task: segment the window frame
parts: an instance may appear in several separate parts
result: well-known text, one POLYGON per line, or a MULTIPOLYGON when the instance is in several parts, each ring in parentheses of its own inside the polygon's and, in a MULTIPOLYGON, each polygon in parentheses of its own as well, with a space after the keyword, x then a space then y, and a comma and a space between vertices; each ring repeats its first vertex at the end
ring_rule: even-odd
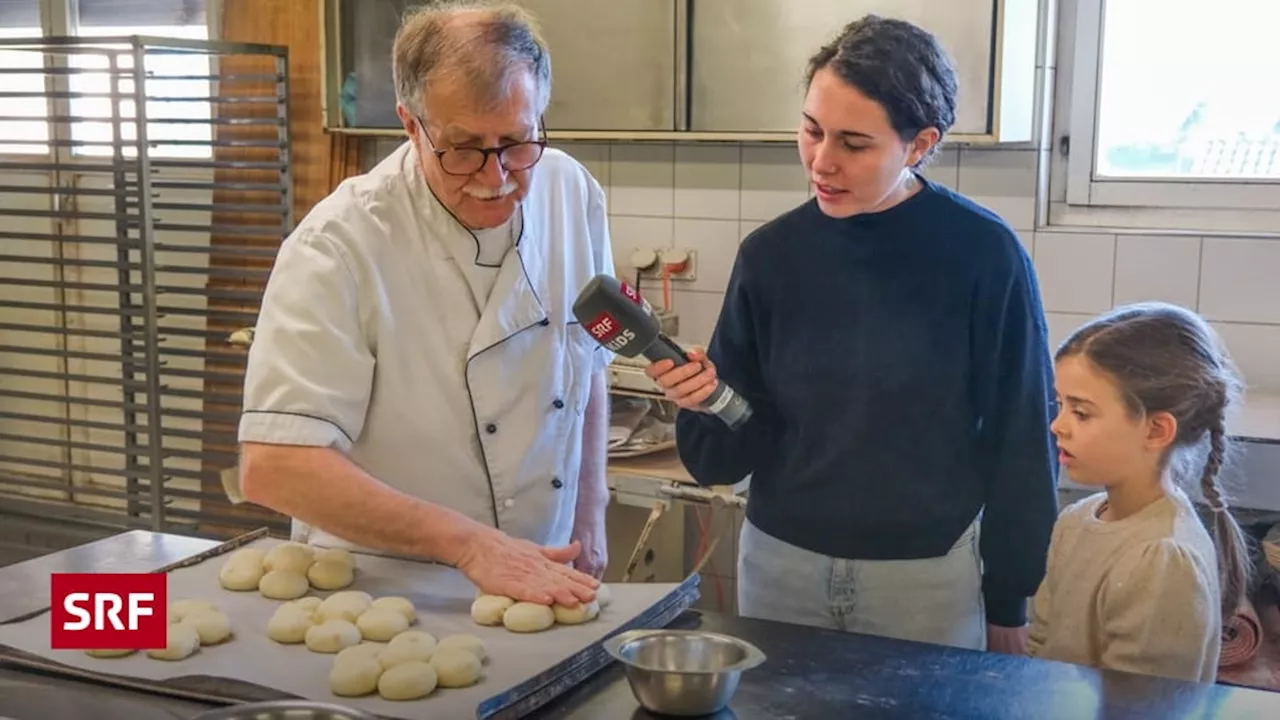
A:
MULTIPOLYGON (((39 7, 41 31, 45 36, 72 36, 78 34, 78 0, 36 0, 39 7)), ((49 144, 45 153, 10 153, 0 152, 0 159, 11 162, 52 162, 86 164, 105 164, 112 161, 112 157, 91 153, 77 153, 73 147, 61 147, 49 144)), ((45 121, 50 131, 49 137, 72 137, 72 127, 74 123, 66 122, 56 123, 49 120, 49 116, 70 114, 56 107, 59 103, 66 104, 70 101, 51 99, 46 101, 48 105, 45 121)), ((213 42, 221 38, 221 0, 205 0, 208 31, 207 38, 213 42)), ((208 170, 180 168, 169 174, 176 178, 186 178, 190 176, 201 178, 208 174, 208 170)), ((67 79, 63 76, 55 76, 55 90, 67 91, 67 79)), ((165 154, 157 156, 165 158, 176 157, 165 154)), ((210 158, 188 158, 200 160, 210 158)), ((216 74, 211 67, 210 74, 216 74)))
POLYGON ((1071 207, 1228 210, 1273 211, 1280 207, 1280 180, 1182 179, 1167 180, 1098 178, 1096 172, 1096 142, 1099 114, 1098 94, 1104 61, 1102 30, 1107 0, 1075 0, 1074 27, 1063 16, 1064 29, 1069 28, 1072 56, 1066 63, 1071 79, 1067 111, 1067 127, 1055 134, 1069 138, 1069 150, 1066 160, 1066 204, 1071 207))

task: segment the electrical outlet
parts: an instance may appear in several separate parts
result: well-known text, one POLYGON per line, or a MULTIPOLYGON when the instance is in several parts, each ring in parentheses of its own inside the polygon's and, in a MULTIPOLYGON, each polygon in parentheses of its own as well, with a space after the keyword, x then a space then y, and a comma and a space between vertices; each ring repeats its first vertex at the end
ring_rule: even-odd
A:
POLYGON ((654 248, 658 256, 658 261, 649 267, 641 271, 641 277, 645 279, 661 279, 664 264, 675 262, 684 265, 679 271, 673 271, 670 275, 671 281, 692 281, 696 279, 696 251, 682 248, 654 248))

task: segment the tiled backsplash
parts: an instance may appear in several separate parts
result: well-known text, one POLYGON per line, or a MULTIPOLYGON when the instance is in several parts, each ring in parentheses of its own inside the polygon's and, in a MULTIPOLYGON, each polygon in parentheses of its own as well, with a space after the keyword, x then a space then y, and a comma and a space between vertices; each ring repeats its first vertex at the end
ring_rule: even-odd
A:
MULTIPOLYGON (((1280 281, 1280 240, 1035 230, 1035 185, 1039 161, 1047 156, 1033 149, 977 148, 945 148, 926 168, 926 175, 1000 214, 1018 233, 1035 260, 1053 345, 1088 318, 1117 304, 1141 300, 1166 300, 1203 312, 1224 338, 1252 389, 1274 394, 1280 388, 1280 281)), ((680 314, 682 340, 704 344, 710 337, 739 242, 755 227, 808 199, 808 185, 794 145, 768 145, 640 143, 569 143, 558 145, 581 161, 607 190, 615 258, 622 273, 633 248, 673 246, 696 250, 697 279, 673 284, 672 304, 680 314)), ((655 302, 661 299, 660 289, 653 283, 640 289, 655 302)), ((379 142, 378 155, 389 152, 395 143, 379 142)))
MULTIPOLYGON (((926 168, 926 175, 1000 214, 1018 233, 1035 259, 1053 345, 1088 318, 1117 304, 1142 300, 1166 300, 1198 310, 1214 324, 1235 356, 1251 388, 1276 393, 1280 387, 1280 284, 1274 279, 1280 270, 1280 240, 1056 231, 1035 231, 1035 182, 1040 153, 1033 149, 946 149, 926 168)), ((621 272, 633 247, 677 246, 697 250, 697 281, 675 285, 672 302, 681 317, 681 336, 687 341, 706 342, 714 325, 738 242, 756 226, 808 198, 807 183, 794 146, 680 145, 565 143, 560 146, 583 162, 608 191, 614 252, 621 272)), ((645 291, 657 298, 656 286, 645 291)))

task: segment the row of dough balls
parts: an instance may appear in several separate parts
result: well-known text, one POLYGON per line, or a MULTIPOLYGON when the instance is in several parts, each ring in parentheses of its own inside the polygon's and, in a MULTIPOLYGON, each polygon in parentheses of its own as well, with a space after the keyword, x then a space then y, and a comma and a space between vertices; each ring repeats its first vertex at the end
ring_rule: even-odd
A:
POLYGON ((259 548, 242 548, 232 553, 224 563, 219 572, 219 582, 224 589, 235 591, 259 591, 264 597, 280 600, 292 600, 303 597, 312 588, 326 591, 344 589, 354 583, 356 568, 355 556, 347 550, 339 548, 321 549, 302 543, 283 542, 266 551, 259 548))
POLYGON ((598 587, 595 600, 570 607, 557 604, 552 606, 526 602, 516 602, 513 598, 499 595, 481 594, 473 601, 470 611, 473 621, 482 626, 503 626, 512 632, 523 633, 539 632, 551 628, 554 624, 575 625, 595 620, 603 609, 611 603, 611 594, 606 584, 598 587))
POLYGON ((326 598, 306 597, 283 604, 276 611, 268 624, 268 637, 283 644, 304 644, 311 652, 336 654, 329 678, 332 693, 345 698, 377 693, 387 700, 414 700, 430 695, 437 687, 456 688, 469 686, 480 680, 482 664, 487 660, 487 651, 482 641, 473 635, 454 635, 438 640, 428 632, 407 629, 418 620, 414 606, 406 598, 393 596, 374 598, 362 591, 343 591, 326 598))
POLYGON ((416 610, 407 598, 392 596, 374 598, 365 591, 339 591, 324 599, 310 596, 287 602, 278 607, 268 623, 267 630, 268 637, 281 644, 305 644, 313 652, 334 653, 365 640, 380 642, 389 641, 417 622, 416 610))
MULTIPOLYGON (((153 659, 171 661, 184 660, 202 647, 214 645, 228 641, 232 636, 232 629, 229 617, 209 601, 184 599, 170 603, 167 609, 168 623, 166 647, 145 651, 153 659)), ((101 658, 117 658, 131 655, 137 651, 130 649, 111 649, 107 650, 86 650, 89 656, 101 658)))
POLYGON ((461 634, 447 636, 437 641, 429 632, 408 629, 385 643, 362 643, 349 646, 338 652, 331 668, 329 678, 331 692, 340 697, 357 697, 377 692, 383 699, 401 701, 420 699, 432 694, 437 688, 463 688, 475 684, 482 677, 482 666, 488 660, 487 650, 482 640, 473 635, 461 634))

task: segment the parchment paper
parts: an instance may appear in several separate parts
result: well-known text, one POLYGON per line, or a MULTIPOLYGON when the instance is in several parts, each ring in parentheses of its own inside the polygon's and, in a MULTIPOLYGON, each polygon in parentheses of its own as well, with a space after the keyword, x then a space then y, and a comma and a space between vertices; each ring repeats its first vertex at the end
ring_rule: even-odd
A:
MULTIPOLYGON (((281 645, 266 637, 267 621, 282 602, 264 598, 257 592, 233 592, 221 589, 217 576, 225 555, 169 573, 168 602, 186 598, 209 600, 230 617, 234 635, 227 643, 202 648, 186 660, 174 662, 154 660, 140 652, 126 658, 98 659, 79 651, 50 650, 50 613, 24 621, 0 626, 0 644, 68 666, 92 672, 182 685, 175 680, 188 677, 197 686, 209 686, 194 675, 236 680, 300 697, 345 705, 387 717, 405 719, 475 717, 482 702, 489 711, 513 701, 512 690, 587 649, 658 605, 677 604, 686 609, 692 600, 678 595, 679 584, 611 583, 613 601, 595 621, 575 626, 556 625, 543 633, 521 634, 474 624, 468 611, 477 589, 459 572, 448 567, 368 555, 358 555, 356 581, 344 590, 363 590, 375 597, 398 595, 413 601, 420 620, 411 629, 427 630, 439 639, 454 633, 471 633, 483 639, 490 654, 479 683, 466 689, 438 689, 425 699, 403 702, 384 701, 376 695, 359 698, 340 698, 329 692, 328 677, 335 655, 312 653, 303 645, 281 645)), ((249 546, 267 548, 281 541, 263 538, 249 546)), ((598 663, 600 648, 592 648, 592 662, 598 663)), ((333 593, 311 590, 312 595, 326 597, 333 593)), ((518 695, 523 695, 537 688, 525 688, 518 695)))

